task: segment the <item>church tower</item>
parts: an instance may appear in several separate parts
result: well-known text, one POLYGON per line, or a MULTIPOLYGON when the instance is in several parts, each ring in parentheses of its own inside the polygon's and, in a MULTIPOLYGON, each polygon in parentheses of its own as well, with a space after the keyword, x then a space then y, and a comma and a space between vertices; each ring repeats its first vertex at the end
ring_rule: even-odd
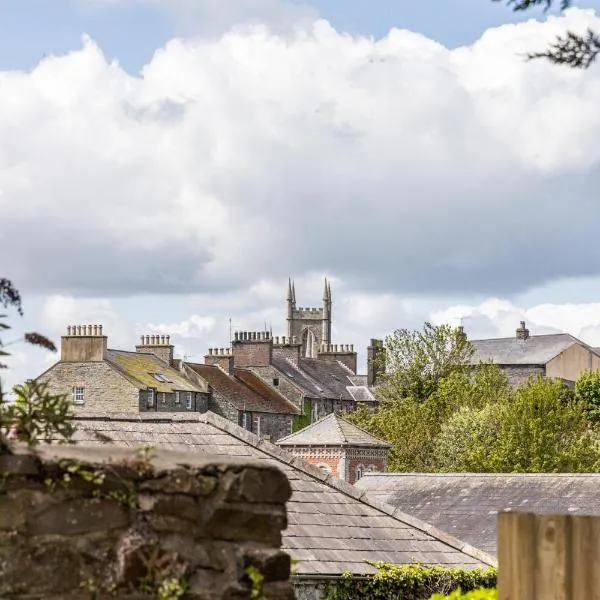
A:
POLYGON ((301 357, 316 357, 319 349, 323 346, 331 343, 332 312, 332 300, 330 283, 325 278, 323 305, 319 308, 296 307, 295 285, 291 278, 288 283, 287 304, 287 335, 290 340, 296 339, 302 346, 301 357))

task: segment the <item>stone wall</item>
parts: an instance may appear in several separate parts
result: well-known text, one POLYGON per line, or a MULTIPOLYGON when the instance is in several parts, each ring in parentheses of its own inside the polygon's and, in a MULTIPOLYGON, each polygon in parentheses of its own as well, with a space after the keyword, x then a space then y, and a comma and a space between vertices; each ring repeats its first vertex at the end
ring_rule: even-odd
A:
POLYGON ((0 455, 0 597, 33 600, 80 600, 98 598, 142 599, 157 598, 200 600, 244 600, 253 597, 248 567, 255 567, 263 577, 262 592, 268 600, 292 600, 294 596, 290 579, 290 557, 280 550, 282 532, 287 525, 285 505, 292 492, 284 473, 266 463, 158 451, 156 455, 103 447, 57 446, 44 448, 36 455, 19 446, 12 455, 0 455), (186 595, 159 595, 159 588, 168 584, 186 589, 186 595))
POLYGON ((65 395, 72 398, 73 386, 84 388, 84 403, 75 405, 75 412, 138 412, 140 397, 138 388, 121 375, 106 362, 59 362, 52 367, 38 378, 39 381, 48 383, 51 393, 65 395))
POLYGON ((529 378, 533 376, 536 377, 540 375, 545 377, 545 369, 543 366, 525 365, 520 366, 514 365, 509 366, 501 366, 501 369, 507 378, 510 385, 516 388, 526 383, 529 378))

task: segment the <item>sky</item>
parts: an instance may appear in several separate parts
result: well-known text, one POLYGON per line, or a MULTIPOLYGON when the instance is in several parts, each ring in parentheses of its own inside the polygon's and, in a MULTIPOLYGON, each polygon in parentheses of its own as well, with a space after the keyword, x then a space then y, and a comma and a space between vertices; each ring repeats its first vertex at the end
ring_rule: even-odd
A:
POLYGON ((362 369, 368 340, 401 328, 418 328, 425 322, 463 324, 470 338, 510 336, 523 319, 533 334, 566 331, 591 344, 600 346, 600 253, 598 249, 600 153, 600 63, 583 72, 522 58, 567 30, 600 29, 600 1, 589 2, 562 14, 533 10, 515 16, 503 3, 480 0, 315 0, 306 3, 279 0, 0 0, 0 277, 8 277, 22 291, 25 315, 10 314, 10 368, 2 374, 5 388, 44 371, 58 356, 17 342, 24 331, 40 331, 58 343, 68 324, 102 323, 111 347, 132 349, 141 334, 171 334, 177 355, 200 361, 209 347, 228 345, 230 331, 272 328, 274 336, 285 334, 285 299, 288 277, 294 278, 299 306, 319 306, 325 277, 330 278, 333 296, 333 342, 357 346, 362 369))

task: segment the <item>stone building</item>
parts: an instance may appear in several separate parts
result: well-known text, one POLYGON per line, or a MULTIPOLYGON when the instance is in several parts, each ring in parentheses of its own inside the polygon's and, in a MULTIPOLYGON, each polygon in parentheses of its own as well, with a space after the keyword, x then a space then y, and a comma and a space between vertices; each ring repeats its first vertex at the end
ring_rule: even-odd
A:
POLYGON ((539 375, 555 379, 560 379, 572 385, 585 370, 600 370, 600 352, 571 335, 566 333, 537 335, 532 335, 522 320, 513 337, 476 340, 471 341, 475 351, 471 362, 476 365, 481 362, 492 363, 499 365, 512 385, 516 387, 526 382, 529 377, 539 375))
POLYGON ((192 370, 208 383, 210 393, 209 410, 231 421, 265 439, 274 441, 287 435, 292 431, 293 417, 299 414, 299 409, 276 390, 268 386, 249 370, 233 366, 233 356, 223 354, 206 356, 205 364, 186 363, 186 368, 192 370), (229 363, 223 368, 223 361, 229 363))
POLYGON ((335 414, 331 414, 326 417, 293 434, 279 440, 276 444, 324 471, 352 484, 356 482, 367 472, 387 472, 387 463, 390 444, 378 439, 335 414))
POLYGON ((287 310, 287 336, 274 336, 268 331, 236 332, 230 349, 210 350, 205 359, 206 364, 219 364, 226 371, 232 368, 242 368, 253 373, 268 388, 276 390, 299 409, 301 414, 294 418, 294 432, 333 412, 350 412, 356 409, 358 403, 376 404, 373 392, 374 377, 357 374, 357 354, 352 344, 335 344, 331 342, 332 310, 331 284, 325 279, 323 308, 296 308, 296 293, 294 283, 290 280, 288 285, 287 310))
MULTIPOLYGON (((82 444, 108 447, 153 445, 159 452, 162 447, 181 452, 180 456, 209 455, 233 459, 240 457, 271 463, 285 473, 292 488, 282 538, 282 549, 296 561, 293 578, 297 600, 318 600, 325 585, 350 575, 360 576, 377 572, 372 562, 382 561, 403 565, 416 563, 471 569, 495 564, 494 558, 396 507, 369 501, 362 490, 323 471, 231 422, 209 411, 203 414, 162 415, 160 421, 147 414, 111 414, 81 416, 76 419, 75 441, 82 444)), ((247 483, 254 491, 256 478, 248 478, 247 483)), ((267 510, 268 504, 255 509, 267 510)))
POLYGON ((107 345, 108 338, 103 333, 102 325, 76 325, 67 327, 67 334, 61 338, 61 359, 36 379, 48 383, 51 393, 64 394, 72 398, 76 412, 177 412, 181 411, 204 412, 208 409, 209 394, 207 383, 200 381, 192 381, 174 366, 173 349, 168 336, 144 336, 134 352, 110 349, 107 345))

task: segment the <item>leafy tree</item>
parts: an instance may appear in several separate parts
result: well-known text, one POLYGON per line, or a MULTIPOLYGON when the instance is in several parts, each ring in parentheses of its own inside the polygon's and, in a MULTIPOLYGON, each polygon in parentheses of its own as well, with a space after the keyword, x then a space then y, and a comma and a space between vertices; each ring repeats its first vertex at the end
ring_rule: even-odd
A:
MULTIPOLYGON (((544 58, 555 64, 566 65, 575 68, 588 69, 600 53, 600 35, 589 29, 584 36, 569 31, 563 36, 558 36, 554 42, 545 50, 541 52, 535 52, 528 55, 528 59, 544 58)), ((536 6, 543 6, 545 12, 557 4, 561 11, 573 6, 572 0, 562 0, 558 1, 552 0, 507 0, 506 2, 515 12, 524 11, 536 6)), ((504 0, 492 0, 496 3, 504 0)))
POLYGON ((600 371, 586 371, 580 375, 575 385, 576 396, 583 404, 586 415, 591 422, 595 424, 600 424, 600 371))
POLYGON ((386 337, 384 345, 385 351, 378 360, 385 361, 385 365, 378 365, 383 373, 378 390, 379 399, 383 402, 395 401, 401 398, 412 398, 416 400, 424 400, 435 392, 440 381, 453 373, 466 370, 474 351, 473 347, 459 330, 448 325, 435 326, 426 322, 421 331, 415 330, 399 329, 386 337))
MULTIPOLYGON (((0 379, 0 453, 10 452, 11 441, 18 439, 25 441, 31 446, 36 446, 41 436, 46 442, 59 436, 69 441, 74 429, 70 422, 72 407, 66 396, 53 395, 48 392, 46 385, 34 381, 15 387, 16 401, 9 403, 2 389, 2 383, 0 379)), ((13 308, 19 315, 23 316, 22 300, 18 291, 8 279, 0 278, 0 304, 4 309, 13 308)), ((21 341, 56 352, 56 346, 46 337, 37 333, 26 333, 23 338, 5 344, 0 337, 0 356, 6 357, 10 354, 4 348, 14 343, 21 341)), ((0 313, 0 332, 9 331, 10 327, 5 321, 8 315, 0 313)), ((0 364, 0 368, 7 368, 6 364, 0 364)))
POLYGON ((480 409, 466 407, 454 413, 442 427, 436 443, 436 459, 440 469, 447 471, 510 472, 596 472, 600 466, 600 453, 597 442, 589 428, 582 403, 572 398, 564 383, 541 378, 533 379, 497 404, 489 404, 480 409))

